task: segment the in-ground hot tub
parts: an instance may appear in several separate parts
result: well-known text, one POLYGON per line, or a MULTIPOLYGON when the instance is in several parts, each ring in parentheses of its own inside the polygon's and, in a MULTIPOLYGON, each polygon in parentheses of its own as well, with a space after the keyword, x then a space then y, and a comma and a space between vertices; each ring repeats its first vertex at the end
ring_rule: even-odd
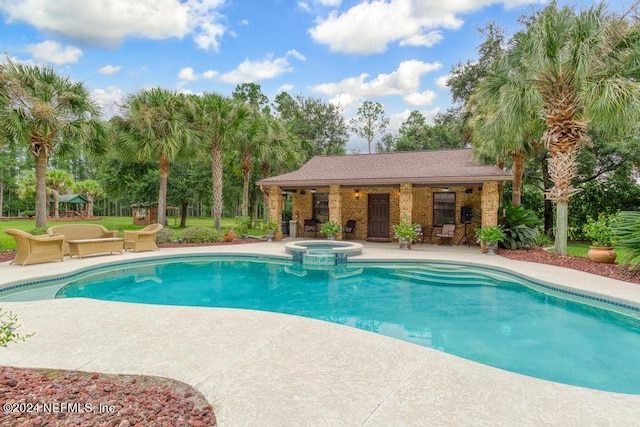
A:
POLYGON ((332 265, 346 262, 348 256, 356 255, 360 255, 362 252, 363 245, 355 242, 326 240, 311 240, 305 241, 288 242, 284 244, 286 252, 292 255, 294 262, 309 264, 313 264, 332 265))

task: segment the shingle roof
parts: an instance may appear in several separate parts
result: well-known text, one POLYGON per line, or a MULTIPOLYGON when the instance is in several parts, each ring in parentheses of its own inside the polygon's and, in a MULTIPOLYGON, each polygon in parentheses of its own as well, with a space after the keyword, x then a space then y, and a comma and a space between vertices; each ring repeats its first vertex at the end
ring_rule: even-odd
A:
POLYGON ((89 203, 87 199, 81 195, 77 194, 64 194, 59 196, 59 202, 62 203, 80 204, 84 204, 89 203))
POLYGON ((333 184, 350 185, 371 185, 398 184, 402 182, 410 182, 416 184, 436 184, 479 183, 487 181, 505 181, 513 179, 511 175, 493 165, 483 165, 473 159, 472 149, 455 149, 451 150, 420 151, 334 156, 315 156, 298 170, 258 181, 257 185, 277 185, 283 187, 294 187, 317 186, 333 184))

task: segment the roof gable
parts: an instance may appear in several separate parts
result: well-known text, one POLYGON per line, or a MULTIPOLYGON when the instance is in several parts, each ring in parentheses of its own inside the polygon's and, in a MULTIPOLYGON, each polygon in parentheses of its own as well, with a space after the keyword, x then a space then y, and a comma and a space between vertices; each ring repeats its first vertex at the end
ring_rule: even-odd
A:
POLYGON ((59 202, 63 203, 80 204, 84 204, 89 203, 87 199, 81 195, 77 194, 64 194, 59 196, 59 202))

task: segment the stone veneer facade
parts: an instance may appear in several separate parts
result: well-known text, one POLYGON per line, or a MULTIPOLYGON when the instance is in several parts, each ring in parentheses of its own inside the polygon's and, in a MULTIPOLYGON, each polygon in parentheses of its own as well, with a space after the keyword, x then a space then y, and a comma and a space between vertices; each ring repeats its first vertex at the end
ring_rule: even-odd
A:
MULTIPOLYGON (((357 197, 355 187, 342 187, 338 185, 332 185, 328 188, 317 189, 317 193, 329 193, 329 220, 345 225, 348 220, 356 220, 356 226, 354 238, 358 240, 367 240, 368 210, 367 200, 369 194, 389 194, 389 239, 393 239, 393 225, 398 224, 406 217, 412 222, 429 228, 433 223, 433 194, 444 190, 440 187, 415 186, 410 183, 403 183, 399 186, 359 187, 357 197)), ((473 207, 473 222, 467 225, 467 235, 470 243, 475 244, 474 230, 480 226, 497 225, 501 186, 498 182, 485 182, 485 184, 461 187, 449 186, 447 191, 456 193, 456 230, 453 242, 456 243, 464 237, 465 225, 461 222, 460 213, 463 206, 473 207)), ((301 237, 303 220, 313 218, 313 193, 308 190, 298 190, 293 195, 293 219, 298 221, 298 233, 301 237)), ((280 223, 282 211, 282 194, 279 186, 270 186, 268 202, 270 220, 280 223)), ((279 239, 283 236, 280 230, 274 238, 279 239)), ((437 230, 431 230, 434 236, 437 230)))

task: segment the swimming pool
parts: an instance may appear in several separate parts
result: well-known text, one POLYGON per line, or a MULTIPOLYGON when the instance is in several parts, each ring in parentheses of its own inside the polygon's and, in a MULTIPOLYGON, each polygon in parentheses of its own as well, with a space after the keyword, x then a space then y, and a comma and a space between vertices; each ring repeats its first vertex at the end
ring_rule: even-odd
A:
POLYGON ((351 263, 327 269, 309 269, 288 261, 237 257, 200 258, 169 260, 122 265, 73 277, 66 285, 50 282, 31 289, 16 289, 4 299, 33 299, 35 294, 51 288, 60 298, 85 297, 109 300, 159 304, 237 308, 272 311, 321 319, 394 337, 511 371, 558 382, 616 392, 640 394, 640 373, 636 365, 640 354, 640 319, 552 295, 546 290, 521 278, 500 271, 440 263, 420 264, 351 263))

